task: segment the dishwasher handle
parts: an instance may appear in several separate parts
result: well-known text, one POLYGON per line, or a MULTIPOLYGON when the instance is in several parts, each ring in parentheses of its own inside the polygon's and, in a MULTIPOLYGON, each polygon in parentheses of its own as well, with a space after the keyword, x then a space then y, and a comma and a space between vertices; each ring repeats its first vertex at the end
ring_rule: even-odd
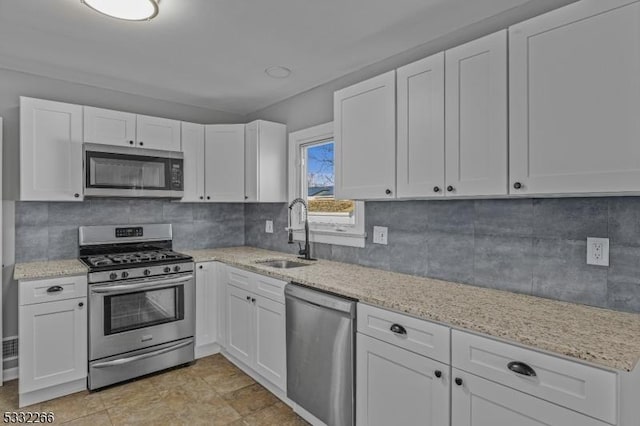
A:
POLYGON ((315 290, 314 290, 292 283, 285 285, 285 299, 297 299, 322 308, 325 308, 349 314, 351 317, 355 317, 356 305, 356 301, 315 290))

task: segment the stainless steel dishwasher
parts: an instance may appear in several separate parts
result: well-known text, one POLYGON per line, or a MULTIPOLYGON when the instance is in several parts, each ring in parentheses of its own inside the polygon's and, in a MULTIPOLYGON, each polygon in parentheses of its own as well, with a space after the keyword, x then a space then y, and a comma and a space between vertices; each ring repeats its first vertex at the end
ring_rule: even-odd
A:
POLYGON ((287 388, 288 398, 326 424, 332 426, 350 426, 355 424, 355 415, 354 404, 355 398, 354 369, 356 301, 317 291, 292 283, 285 287, 286 307, 287 388))

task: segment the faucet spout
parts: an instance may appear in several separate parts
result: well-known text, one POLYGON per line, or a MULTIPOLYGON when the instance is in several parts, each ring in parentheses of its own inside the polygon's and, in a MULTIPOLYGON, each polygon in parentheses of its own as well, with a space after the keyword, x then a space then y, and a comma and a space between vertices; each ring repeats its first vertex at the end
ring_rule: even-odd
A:
POLYGON ((305 248, 299 251, 300 258, 307 260, 316 260, 311 257, 311 250, 309 238, 308 206, 305 200, 301 198, 295 198, 289 205, 289 226, 288 243, 293 245, 293 231, 291 227, 292 222, 291 217, 293 207, 299 204, 303 207, 304 219, 305 241, 305 248))

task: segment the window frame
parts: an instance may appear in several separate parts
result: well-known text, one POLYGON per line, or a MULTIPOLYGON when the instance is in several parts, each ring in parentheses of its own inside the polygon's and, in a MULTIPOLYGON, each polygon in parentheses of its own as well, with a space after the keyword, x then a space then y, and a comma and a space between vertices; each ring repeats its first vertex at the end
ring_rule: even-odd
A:
MULTIPOLYGON (((325 141, 334 140, 334 129, 333 122, 330 122, 289 133, 289 158, 288 195, 289 203, 296 198, 308 199, 303 193, 303 189, 307 186, 303 183, 303 175, 302 150, 304 146, 325 141)), ((357 247, 364 247, 366 239, 364 213, 364 202, 356 200, 354 212, 355 224, 316 223, 310 221, 310 241, 314 242, 357 247)), ((294 241, 304 241, 304 226, 301 215, 293 214, 291 218, 291 226, 294 230, 294 241)))

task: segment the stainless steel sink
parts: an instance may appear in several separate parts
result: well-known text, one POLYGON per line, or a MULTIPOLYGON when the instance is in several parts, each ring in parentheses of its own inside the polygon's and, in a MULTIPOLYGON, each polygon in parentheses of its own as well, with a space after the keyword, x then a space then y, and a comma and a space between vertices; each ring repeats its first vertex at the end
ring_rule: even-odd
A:
POLYGON ((300 262, 289 260, 282 259, 278 260, 274 260, 255 262, 258 264, 270 267, 281 269, 288 269, 306 266, 310 265, 307 263, 300 262))

